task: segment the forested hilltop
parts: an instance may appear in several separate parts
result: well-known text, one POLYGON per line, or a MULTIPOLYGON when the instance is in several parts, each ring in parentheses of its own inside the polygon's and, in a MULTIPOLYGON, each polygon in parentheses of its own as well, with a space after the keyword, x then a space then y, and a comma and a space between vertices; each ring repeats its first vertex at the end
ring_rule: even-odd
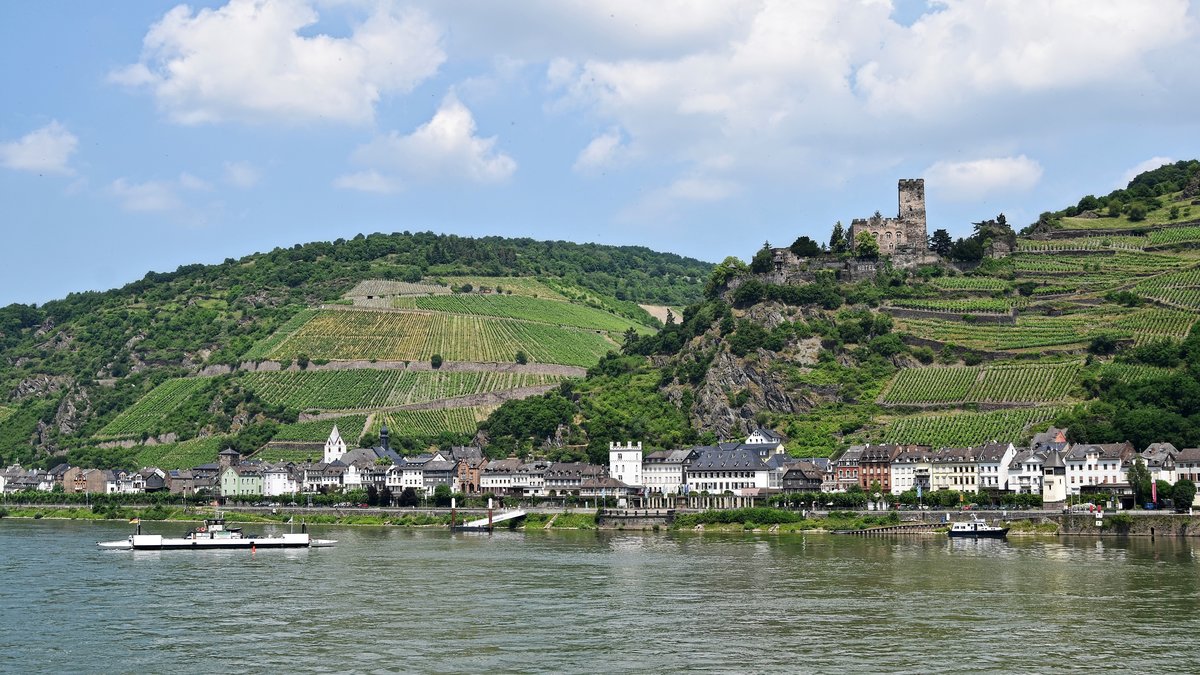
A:
MULTIPOLYGON (((353 410, 370 405, 417 404, 421 401, 554 384, 564 368, 590 365, 614 344, 608 334, 652 332, 660 323, 639 305, 679 307, 698 301, 711 264, 643 248, 491 237, 475 238, 404 232, 298 245, 208 265, 187 265, 168 273, 149 273, 139 281, 111 291, 76 293, 40 306, 16 304, 0 308, 0 455, 4 460, 52 464, 65 459, 102 465, 133 465, 144 442, 185 440, 195 446, 182 452, 200 458, 224 443, 249 452, 291 428, 300 441, 328 432, 329 424, 296 428, 309 401, 288 392, 283 377, 322 377, 334 381, 327 389, 368 384, 385 393, 380 401, 319 400, 314 407, 353 410), (525 370, 513 374, 415 373, 400 382, 392 374, 308 372, 342 356, 315 331, 323 325, 352 323, 377 314, 414 323, 390 328, 425 342, 391 357, 364 353, 362 360, 430 361, 429 350, 446 351, 445 360, 528 362, 525 370), (271 360, 298 373, 247 374, 218 367, 271 360), (505 331, 482 346, 475 337, 498 326, 505 331), (348 310, 337 315, 320 307, 348 310)), ((487 407, 462 416, 471 431, 487 407)), ((356 441, 363 423, 348 436, 356 441)), ((310 389, 307 379, 294 385, 310 389)))
POLYGON ((740 438, 760 424, 786 434, 790 452, 798 456, 830 456, 855 443, 884 442, 959 447, 999 440, 1020 443, 1051 424, 1068 427, 1073 442, 1132 442, 1139 450, 1152 442, 1170 442, 1181 448, 1200 444, 1200 200, 1200 161, 1174 163, 1138 176, 1125 188, 1042 216, 1018 234, 1001 214, 975 222, 972 235, 954 241, 940 228, 915 255, 888 257, 869 232, 852 239, 839 222, 826 243, 802 236, 785 249, 766 244, 749 263, 730 257, 715 268, 703 298, 657 334, 628 335, 619 354, 608 355, 586 378, 539 397, 505 403, 482 425, 497 455, 509 451, 589 456, 602 462, 609 441, 641 441, 653 449, 740 438))

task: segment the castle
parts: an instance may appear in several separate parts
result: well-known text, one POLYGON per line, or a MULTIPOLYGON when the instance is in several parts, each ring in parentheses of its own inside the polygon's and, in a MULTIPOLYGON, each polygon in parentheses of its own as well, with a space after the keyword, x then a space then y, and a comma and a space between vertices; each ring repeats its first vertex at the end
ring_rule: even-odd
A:
POLYGON ((867 219, 853 219, 849 233, 850 241, 855 242, 860 232, 870 232, 876 239, 881 254, 890 255, 897 251, 921 251, 927 249, 926 215, 924 189, 924 179, 900 179, 898 183, 898 195, 899 209, 897 218, 884 218, 877 214, 867 219))

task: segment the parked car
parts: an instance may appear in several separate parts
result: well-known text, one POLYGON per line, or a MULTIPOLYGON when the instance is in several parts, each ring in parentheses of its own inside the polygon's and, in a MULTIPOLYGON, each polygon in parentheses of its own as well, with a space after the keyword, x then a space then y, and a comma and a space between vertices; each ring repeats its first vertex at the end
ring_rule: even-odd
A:
POLYGON ((366 503, 360 503, 356 506, 359 508, 368 508, 369 505, 366 503))

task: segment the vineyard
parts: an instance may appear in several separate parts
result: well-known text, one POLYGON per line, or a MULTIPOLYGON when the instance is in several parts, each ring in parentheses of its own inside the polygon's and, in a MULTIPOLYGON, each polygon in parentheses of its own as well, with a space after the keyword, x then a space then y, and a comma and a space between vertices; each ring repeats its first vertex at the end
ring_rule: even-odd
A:
POLYGON ((556 375, 502 372, 456 372, 377 370, 351 370, 249 373, 245 377, 246 386, 267 402, 301 410, 316 409, 325 410, 382 408, 531 386, 556 384, 566 378, 556 375))
POLYGON ((525 320, 551 324, 615 332, 619 333, 631 328, 644 333, 651 329, 605 311, 571 303, 520 296, 458 294, 450 296, 436 296, 395 298, 394 307, 463 314, 478 315, 525 320))
POLYGON ((249 351, 243 356, 243 360, 258 361, 268 359, 271 352, 290 335, 317 315, 317 311, 305 309, 300 311, 290 319, 273 334, 253 345, 249 351))
POLYGON ((118 438, 136 436, 146 433, 151 434, 169 430, 159 430, 158 426, 193 394, 205 387, 209 383, 209 378, 177 378, 165 381, 143 396, 133 405, 120 413, 96 434, 96 438, 118 438))
POLYGON ((298 464, 312 462, 321 462, 323 458, 323 450, 321 446, 314 444, 312 446, 304 448, 266 446, 253 453, 253 459, 259 461, 267 463, 281 463, 290 462, 298 464))
POLYGON ((567 298, 556 290, 534 277, 496 277, 474 276, 439 277, 436 281, 446 283, 459 287, 469 283, 475 291, 484 290, 510 295, 557 300, 567 300, 567 298))
POLYGON ((1137 236, 1111 236, 1109 237, 1094 237, 1048 240, 1018 240, 1017 251, 1021 253, 1049 253, 1065 251, 1098 250, 1124 250, 1139 251, 1145 246, 1153 242, 1145 237, 1137 236))
POLYGON ((931 279, 928 283, 940 289, 951 291, 962 291, 985 292, 1007 291, 1011 284, 1003 280, 987 277, 976 277, 956 276, 954 277, 939 277, 931 279))
POLYGON ((892 305, 899 308, 965 314, 1006 314, 1011 313, 1013 307, 1022 304, 1017 300, 1011 300, 988 298, 966 298, 964 299, 934 300, 926 299, 901 299, 893 301, 892 305))
POLYGON ((387 280, 365 280, 358 283, 355 287, 345 294, 345 297, 357 298, 374 297, 415 295, 444 294, 450 293, 450 289, 446 286, 430 284, 420 284, 387 280))
POLYGON ((1032 426, 1047 421, 1064 412, 1066 407, 1038 407, 1034 408, 995 411, 978 413, 966 412, 916 416, 898 419, 886 425, 882 435, 883 443, 908 443, 941 447, 977 446, 992 441, 1010 441, 1019 445, 1030 435, 1032 426))
POLYGON ((1150 233, 1148 238, 1151 245, 1160 246, 1168 246, 1179 244, 1200 242, 1200 227, 1180 227, 1157 230, 1150 233))
POLYGON ((1099 376, 1103 378, 1110 377, 1121 382, 1133 383, 1145 380, 1162 377, 1174 371, 1170 369, 1138 364, 1114 363, 1109 363, 1099 367, 1099 376))
POLYGON ((1192 310, 1200 310, 1200 266, 1161 275, 1140 282, 1134 289, 1137 293, 1164 303, 1192 310))
POLYGON ((173 444, 163 444, 143 447, 136 457, 137 466, 148 467, 157 467, 163 470, 192 468, 217 461, 218 453, 223 450, 228 440, 225 436, 210 436, 212 437, 199 438, 173 444))
POLYGON ((466 407, 456 408, 425 410, 408 410, 377 414, 374 418, 370 431, 377 434, 385 422, 392 437, 404 436, 435 437, 444 432, 471 434, 476 432, 479 422, 483 421, 495 409, 491 407, 466 407))
POLYGON ((1049 256, 1023 253, 1012 256, 1012 264, 1018 273, 1043 273, 1062 274, 1094 272, 1105 272, 1138 275, 1148 275, 1170 270, 1187 263, 1178 257, 1153 253, 1142 253, 1134 251, 1122 251, 1112 255, 1100 256, 1049 256))
POLYGON ((1077 379, 1080 371, 1079 363, 997 365, 978 367, 914 368, 901 370, 880 399, 886 404, 923 404, 977 402, 1000 403, 1024 403, 1057 401, 1065 398, 1077 379))
POLYGON ((333 419, 303 422, 295 423, 281 426, 271 441, 294 442, 317 442, 324 443, 328 438, 334 425, 339 427, 339 433, 349 446, 353 446, 362 434, 366 420, 366 415, 350 415, 333 419))
POLYGON ((532 362, 582 366, 593 365, 616 344, 600 333, 513 320, 460 315, 395 312, 345 311, 322 311, 279 343, 270 353, 271 357, 289 359, 305 353, 312 359, 426 361, 435 353, 450 361, 512 362, 517 351, 524 351, 532 362))

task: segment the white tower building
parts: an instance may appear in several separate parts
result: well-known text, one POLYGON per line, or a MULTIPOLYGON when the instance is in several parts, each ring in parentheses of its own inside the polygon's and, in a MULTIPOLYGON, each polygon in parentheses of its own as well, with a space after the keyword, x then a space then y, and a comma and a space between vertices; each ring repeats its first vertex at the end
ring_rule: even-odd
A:
POLYGON ((328 464, 338 460, 347 452, 347 447, 339 432, 336 423, 333 427, 324 447, 324 457, 323 461, 328 464))
POLYGON ((642 464, 643 454, 641 441, 635 445, 631 442, 624 445, 617 443, 610 442, 609 471, 610 476, 630 486, 635 486, 639 487, 643 485, 642 470, 642 464))

